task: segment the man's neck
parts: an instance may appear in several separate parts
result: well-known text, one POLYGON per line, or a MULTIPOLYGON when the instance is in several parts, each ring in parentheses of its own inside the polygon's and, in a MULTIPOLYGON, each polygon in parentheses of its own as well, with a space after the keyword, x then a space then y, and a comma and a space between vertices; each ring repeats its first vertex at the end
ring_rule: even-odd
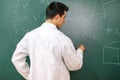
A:
POLYGON ((46 22, 50 23, 55 25, 58 30, 60 28, 58 27, 55 19, 47 19, 46 22))
POLYGON ((53 19, 49 19, 45 21, 48 23, 50 23, 55 25, 56 27, 56 23, 53 19))

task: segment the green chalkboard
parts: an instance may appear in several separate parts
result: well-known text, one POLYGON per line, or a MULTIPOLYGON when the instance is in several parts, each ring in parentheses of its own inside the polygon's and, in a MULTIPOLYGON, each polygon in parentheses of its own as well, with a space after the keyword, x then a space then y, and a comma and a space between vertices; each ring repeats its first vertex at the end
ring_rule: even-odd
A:
MULTIPOLYGON (((71 78, 71 80, 120 80, 120 0, 54 0, 56 1, 60 1, 66 4, 70 8, 67 14, 66 22, 62 28, 61 31, 71 38, 76 48, 79 44, 84 44, 86 47, 86 51, 84 55, 84 61, 82 69, 77 71, 70 72, 71 78)), ((19 74, 16 70, 11 62, 11 58, 17 44, 22 37, 29 31, 40 26, 45 20, 45 10, 47 6, 52 0, 0 0, 0 80, 25 80, 19 74)))

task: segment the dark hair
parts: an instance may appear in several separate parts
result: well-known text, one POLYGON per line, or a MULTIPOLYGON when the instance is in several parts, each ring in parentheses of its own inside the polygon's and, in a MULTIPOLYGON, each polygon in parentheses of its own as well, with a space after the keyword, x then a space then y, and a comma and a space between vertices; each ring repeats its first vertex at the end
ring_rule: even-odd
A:
POLYGON ((65 5, 62 3, 53 1, 53 2, 50 3, 46 9, 46 19, 51 19, 57 15, 58 13, 61 17, 64 13, 64 11, 68 11, 69 8, 65 5))

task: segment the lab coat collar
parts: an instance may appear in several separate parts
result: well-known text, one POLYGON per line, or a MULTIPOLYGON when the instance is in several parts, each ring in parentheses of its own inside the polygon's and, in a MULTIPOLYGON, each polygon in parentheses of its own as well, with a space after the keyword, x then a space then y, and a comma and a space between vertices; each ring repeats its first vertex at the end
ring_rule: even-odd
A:
POLYGON ((55 29, 57 29, 58 30, 56 26, 54 24, 47 22, 42 23, 48 27, 55 29))

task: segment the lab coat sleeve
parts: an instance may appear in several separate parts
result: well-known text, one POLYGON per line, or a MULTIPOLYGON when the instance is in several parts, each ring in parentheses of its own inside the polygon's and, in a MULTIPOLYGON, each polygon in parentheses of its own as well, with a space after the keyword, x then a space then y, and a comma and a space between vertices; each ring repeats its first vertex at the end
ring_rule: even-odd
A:
POLYGON ((64 48, 63 46, 64 50, 63 48, 63 54, 62 52, 63 59, 65 64, 68 69, 68 70, 72 71, 76 70, 81 69, 81 68, 83 64, 83 52, 80 48, 76 50, 73 45, 72 41, 68 38, 65 43, 64 48))
POLYGON ((12 61, 15 67, 20 74, 26 79, 28 79, 29 75, 29 66, 27 62, 26 63, 26 58, 28 55, 26 41, 26 37, 24 37, 18 44, 16 49, 12 57, 12 61))

